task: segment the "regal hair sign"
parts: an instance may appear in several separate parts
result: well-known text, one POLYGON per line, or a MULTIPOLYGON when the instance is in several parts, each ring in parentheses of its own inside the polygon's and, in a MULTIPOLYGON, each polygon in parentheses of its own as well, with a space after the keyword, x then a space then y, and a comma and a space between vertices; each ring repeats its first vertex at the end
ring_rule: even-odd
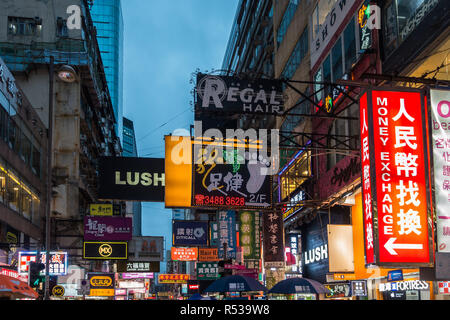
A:
POLYGON ((400 91, 370 90, 360 98, 361 150, 364 228, 365 232, 366 263, 389 266, 430 266, 432 262, 432 233, 429 188, 429 171, 426 123, 426 113, 423 92, 418 90, 400 91))

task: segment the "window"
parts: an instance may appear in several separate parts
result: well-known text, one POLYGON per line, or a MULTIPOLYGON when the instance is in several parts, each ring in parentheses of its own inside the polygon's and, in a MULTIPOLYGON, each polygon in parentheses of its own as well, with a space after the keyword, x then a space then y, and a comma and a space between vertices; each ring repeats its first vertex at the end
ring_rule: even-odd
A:
POLYGON ((286 9, 280 24, 277 30, 277 48, 281 44, 283 40, 288 28, 297 8, 299 1, 300 0, 290 0, 288 5, 286 9))
POLYGON ((342 38, 339 38, 334 46, 333 45, 332 52, 332 70, 333 80, 337 80, 342 78, 343 72, 342 48, 342 41, 341 43, 342 38))
POLYGON ((31 36, 40 36, 42 28, 42 23, 41 19, 26 18, 18 17, 8 17, 8 34, 12 35, 31 36))
POLYGON ((356 62, 356 54, 357 54, 355 30, 355 24, 353 18, 348 24, 344 32, 344 48, 345 68, 345 72, 349 71, 354 63, 356 62))
POLYGON ((35 174, 39 177, 40 177, 41 161, 41 155, 39 149, 37 148, 33 145, 32 148, 32 153, 31 168, 34 174, 35 174))
POLYGON ((58 17, 57 20, 57 24, 56 33, 58 37, 68 37, 68 31, 67 24, 67 20, 60 17, 58 17))
POLYGON ((283 78, 290 79, 295 73, 298 67, 301 63, 303 59, 306 55, 308 51, 308 28, 306 27, 296 44, 286 65, 281 75, 283 78))

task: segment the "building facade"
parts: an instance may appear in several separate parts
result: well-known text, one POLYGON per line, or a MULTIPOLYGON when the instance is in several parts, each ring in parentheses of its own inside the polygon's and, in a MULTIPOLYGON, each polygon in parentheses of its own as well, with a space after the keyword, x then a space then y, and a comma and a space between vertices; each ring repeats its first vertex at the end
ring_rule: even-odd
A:
POLYGON ((97 40, 101 54, 105 75, 108 85, 114 110, 114 114, 117 122, 116 134, 120 136, 122 129, 123 103, 123 34, 124 25, 122 13, 121 0, 94 0, 90 9, 93 22, 96 29, 97 40))
POLYGON ((51 247, 69 252, 70 264, 89 265, 89 261, 82 260, 83 230, 82 218, 89 213, 89 204, 97 202, 97 164, 100 156, 121 155, 121 146, 115 130, 116 120, 105 76, 103 66, 87 1, 75 1, 75 5, 80 9, 79 25, 69 29, 68 21, 72 17, 66 12, 69 6, 74 5, 74 1, 48 1, 22 0, 24 1, 3 1, 0 5, 0 23, 9 27, 0 29, 0 55, 13 74, 46 130, 49 126, 49 106, 53 105, 52 155, 51 236, 51 247), (57 75, 63 66, 70 66, 75 73, 75 82, 69 83, 61 80, 57 75), (54 81, 50 87, 49 70, 52 60, 55 72, 54 81), (50 88, 53 93, 50 100, 50 88))
POLYGON ((47 146, 47 134, 45 126, 19 86, 13 75, 0 57, 0 194, 0 263, 10 265, 17 266, 17 251, 22 250, 42 250, 44 246, 44 240, 43 227, 45 223, 46 193, 47 162, 46 158, 47 146))

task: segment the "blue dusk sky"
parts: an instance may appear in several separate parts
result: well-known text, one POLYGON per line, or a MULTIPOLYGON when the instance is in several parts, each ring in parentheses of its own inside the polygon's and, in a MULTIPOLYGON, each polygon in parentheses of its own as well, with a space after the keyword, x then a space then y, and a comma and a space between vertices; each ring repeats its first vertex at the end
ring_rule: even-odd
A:
MULTIPOLYGON (((124 25, 124 71, 123 78, 124 84, 123 115, 134 122, 139 157, 147 157, 164 158, 164 136, 172 133, 177 129, 187 129, 193 122, 193 108, 189 103, 194 100, 191 91, 196 83, 190 83, 193 73, 197 68, 203 71, 221 68, 237 5, 239 0, 172 0, 168 1, 146 0, 122 0, 122 6, 124 25)), ((154 203, 144 202, 142 206, 142 236, 165 236, 165 251, 171 248, 171 210, 164 208, 164 203, 154 203)))

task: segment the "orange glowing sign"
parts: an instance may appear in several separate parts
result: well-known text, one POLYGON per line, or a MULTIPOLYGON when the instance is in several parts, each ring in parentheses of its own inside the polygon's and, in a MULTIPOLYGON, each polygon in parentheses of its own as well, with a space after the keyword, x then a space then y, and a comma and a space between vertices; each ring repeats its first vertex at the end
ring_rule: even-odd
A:
POLYGON ((190 275, 188 274, 159 274, 158 279, 158 281, 160 284, 165 283, 187 283, 188 280, 190 280, 190 275))
POLYGON ((198 253, 198 249, 195 247, 189 248, 171 247, 171 259, 174 261, 196 261, 197 259, 198 253))

